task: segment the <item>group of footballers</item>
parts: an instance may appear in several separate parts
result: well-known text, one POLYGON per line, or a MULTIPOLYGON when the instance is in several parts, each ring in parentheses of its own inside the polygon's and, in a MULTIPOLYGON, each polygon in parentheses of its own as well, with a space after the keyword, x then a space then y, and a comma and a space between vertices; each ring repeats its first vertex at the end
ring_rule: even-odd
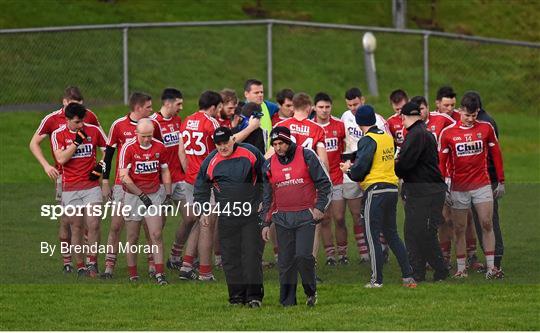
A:
MULTIPOLYGON (((267 159, 273 152, 266 139, 273 126, 284 126, 290 129, 292 138, 297 144, 315 151, 328 171, 333 185, 331 205, 317 228, 313 253, 317 259, 321 239, 328 266, 348 265, 348 231, 345 219, 347 206, 353 221, 353 231, 361 262, 370 261, 362 214, 363 200, 361 187, 340 170, 340 162, 354 160, 358 142, 363 136, 355 120, 356 110, 366 102, 359 88, 348 89, 345 94, 347 109, 340 118, 334 117, 333 99, 327 93, 317 93, 314 98, 285 88, 277 93, 277 104, 264 99, 264 87, 261 81, 252 79, 245 82, 243 102, 232 89, 225 89, 220 92, 206 91, 200 95, 197 111, 182 120, 179 115, 183 108, 183 95, 177 88, 163 89, 159 111, 153 113, 152 96, 135 91, 129 99, 129 112, 113 122, 107 137, 95 114, 83 105, 83 96, 77 87, 66 87, 63 97, 63 107, 45 117, 32 138, 29 147, 49 178, 56 181, 56 199, 63 205, 96 205, 108 200, 120 205, 129 205, 132 209, 127 215, 113 214, 108 234, 104 270, 99 274, 97 253, 63 253, 63 272, 112 280, 118 256, 121 230, 126 226, 126 242, 137 245, 142 225, 147 244, 158 250, 147 253, 148 273, 160 284, 167 284, 164 267, 177 272, 182 280, 214 281, 213 266, 219 267, 221 263, 215 215, 201 224, 189 206, 193 201, 194 183, 201 165, 206 157, 215 147, 212 137, 216 128, 224 126, 232 128, 237 142, 250 142, 254 135, 261 135, 263 153, 267 159), (180 204, 181 218, 167 259, 161 233, 167 217, 138 213, 137 206, 180 204), (49 136, 54 164, 47 162, 40 145, 49 136), (109 179, 115 153, 116 161, 114 185, 109 179)), ((410 100, 421 106, 423 119, 439 143, 441 171, 453 188, 444 210, 445 222, 439 228, 440 243, 446 262, 450 267, 451 243, 455 243, 457 263, 456 277, 467 277, 467 268, 485 272, 486 267, 476 259, 477 232, 481 237, 489 278, 501 278, 502 239, 497 221, 495 236, 492 227, 493 205, 482 204, 498 198, 504 193, 502 159, 493 126, 475 119, 479 110, 456 110, 456 95, 451 87, 441 87, 437 94, 435 111, 430 113, 426 98, 417 95, 410 100), (494 165, 496 172, 493 195, 488 173, 488 162, 494 165), (485 188, 486 179, 490 192, 485 188)), ((60 219, 59 242, 75 245, 100 243, 100 216, 64 216, 60 219)), ((406 133, 400 114, 401 107, 409 101, 407 94, 401 89, 391 92, 389 100, 395 113, 386 120, 378 113, 376 125, 394 138, 396 148, 401 144, 406 133)), ((139 280, 136 251, 128 251, 126 259, 130 282, 139 280)), ((271 236, 274 254, 277 261, 278 246, 273 229, 271 236)), ((381 233, 381 245, 387 258, 388 247, 381 233)))

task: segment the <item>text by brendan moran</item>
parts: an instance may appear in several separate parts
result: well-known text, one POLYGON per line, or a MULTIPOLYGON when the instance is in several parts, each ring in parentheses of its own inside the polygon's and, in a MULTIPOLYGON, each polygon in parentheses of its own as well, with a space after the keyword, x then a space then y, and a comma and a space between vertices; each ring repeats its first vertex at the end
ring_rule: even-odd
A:
MULTIPOLYGON (((60 242, 59 251, 60 249, 60 254, 93 253, 103 254, 110 253, 115 253, 112 245, 100 245, 96 243, 92 244, 76 245, 72 245, 66 242, 60 242)), ((141 253, 145 254, 154 253, 158 253, 158 245, 136 244, 131 244, 128 242, 118 242, 118 253, 141 253)), ((41 254, 48 254, 53 257, 58 247, 58 244, 53 244, 46 242, 41 242, 40 247, 41 254)))

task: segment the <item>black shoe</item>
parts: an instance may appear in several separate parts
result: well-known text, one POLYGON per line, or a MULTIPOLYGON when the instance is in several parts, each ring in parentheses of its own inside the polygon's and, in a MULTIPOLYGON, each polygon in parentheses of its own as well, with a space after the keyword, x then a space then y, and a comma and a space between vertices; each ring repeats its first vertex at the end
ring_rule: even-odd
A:
POLYGON ((96 264, 87 264, 86 267, 87 271, 87 275, 92 278, 93 278, 97 277, 98 273, 98 269, 96 264))
POLYGON ((101 274, 100 277, 102 279, 108 280, 109 279, 113 279, 113 274, 111 273, 105 272, 101 274))
POLYGON ((198 279, 198 275, 195 270, 191 269, 193 270, 187 271, 183 271, 181 270, 179 274, 179 278, 182 280, 196 280, 198 279))
POLYGON ((88 273, 86 267, 82 267, 77 269, 77 273, 78 277, 84 277, 88 276, 88 273))
POLYGON ((168 281, 166 279, 164 274, 156 274, 155 276, 156 282, 157 284, 162 285, 167 285, 168 283, 168 281))
POLYGON ((168 269, 173 270, 180 271, 180 269, 182 266, 182 261, 174 262, 168 259, 166 265, 168 269))
POLYGON ((349 264, 349 260, 347 256, 341 256, 338 260, 338 264, 341 265, 347 265, 349 264))
POLYGON ((326 266, 335 266, 337 265, 337 261, 332 257, 328 257, 326 260, 326 266))
POLYGON ((69 274, 73 273, 73 269, 74 270, 72 265, 70 264, 65 264, 63 267, 63 273, 65 274, 69 274))
POLYGON ((247 305, 250 308, 261 308, 262 306, 262 302, 258 300, 252 300, 248 302, 247 305))
POLYGON ((310 296, 308 296, 306 301, 306 305, 310 307, 314 307, 317 303, 317 294, 315 293, 314 295, 310 296))

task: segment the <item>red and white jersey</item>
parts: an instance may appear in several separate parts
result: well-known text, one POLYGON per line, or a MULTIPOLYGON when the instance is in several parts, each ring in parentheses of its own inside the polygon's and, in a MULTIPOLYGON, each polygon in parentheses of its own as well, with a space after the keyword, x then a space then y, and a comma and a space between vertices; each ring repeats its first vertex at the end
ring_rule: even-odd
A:
POLYGON ((459 122, 461 120, 461 116, 458 110, 454 109, 451 113, 446 113, 440 112, 437 110, 436 110, 430 113, 432 114, 434 113, 447 115, 448 117, 452 118, 455 122, 459 122))
POLYGON ((230 119, 224 119, 220 117, 219 116, 216 120, 218 121, 219 125, 219 126, 223 127, 232 128, 232 123, 230 119))
MULTIPOLYGON (((51 113, 44 117, 36 131, 37 135, 47 135, 51 136, 53 132, 62 126, 66 124, 66 120, 64 108, 58 110, 51 113)), ((94 125, 99 127, 101 126, 95 114, 91 111, 87 109, 83 122, 89 124, 94 125)), ((55 167, 61 172, 62 170, 62 166, 55 161, 55 167)), ((53 146, 51 140, 51 152, 53 152, 53 146)), ((53 154, 52 154, 54 159, 54 152, 53 154)))
POLYGON ((401 114, 395 113, 387 119, 387 123, 389 128, 390 133, 394 139, 394 141, 398 147, 402 144, 404 140, 405 134, 404 135, 405 128, 402 121, 401 114))
POLYGON ((318 147, 326 147, 325 140, 325 134, 324 130, 320 125, 313 121, 306 118, 301 120, 292 117, 279 122, 274 126, 283 126, 289 128, 291 134, 291 138, 293 142, 300 146, 314 150, 318 147))
MULTIPOLYGON (((96 164, 96 152, 98 147, 105 148, 106 144, 106 135, 100 127, 93 125, 84 123, 82 130, 87 135, 87 139, 77 147, 73 155, 63 166, 62 183, 62 187, 64 191, 72 191, 88 189, 99 186, 99 180, 93 181, 89 180, 89 176, 96 164)), ((51 138, 51 142, 53 147, 53 151, 66 149, 72 144, 76 137, 76 132, 71 130, 64 124, 52 133, 51 138)))
POLYGON ((198 111, 186 118, 181 126, 181 132, 184 144, 188 165, 185 179, 187 183, 194 184, 196 178, 203 161, 210 152, 215 149, 215 145, 213 141, 213 134, 215 129, 219 127, 218 121, 214 118, 208 115, 203 111, 198 111))
POLYGON ((271 120, 272 124, 272 127, 275 127, 277 123, 287 119, 289 118, 280 117, 279 112, 277 112, 272 116, 271 120))
POLYGON ((486 185, 490 185, 490 180, 487 167, 488 157, 488 152, 491 152, 497 175, 498 182, 504 182, 503 162, 500 147, 493 128, 490 123, 481 121, 476 121, 472 127, 465 127, 459 122, 442 130, 440 137, 439 150, 439 166, 444 177, 450 177, 452 180, 452 190, 457 191, 467 191, 474 190, 486 185))
MULTIPOLYGON (((137 121, 130 119, 129 114, 125 116, 120 118, 113 122, 110 129, 108 138, 107 145, 118 149, 119 152, 127 141, 131 139, 136 137, 136 131, 137 121)), ((161 134, 159 123, 154 119, 151 120, 154 122, 154 138, 160 140, 162 139, 161 134)), ((121 183, 118 172, 119 158, 119 153, 118 153, 116 161, 116 173, 115 184, 120 185, 121 183)))
POLYGON ((319 124, 325 131, 325 139, 330 171, 331 180, 333 185, 338 185, 343 183, 343 173, 340 168, 341 156, 344 149, 344 143, 346 135, 344 123, 338 118, 331 116, 329 122, 325 124, 319 124))
MULTIPOLYGON (((360 129, 356 122, 355 116, 350 110, 346 110, 342 115, 341 119, 344 123, 346 131, 345 145, 345 149, 344 153, 348 154, 356 152, 358 142, 364 135, 360 129)), ((376 126, 390 135, 388 124, 384 118, 380 115, 376 113, 376 126)))
POLYGON ((443 129, 456 123, 456 121, 450 117, 448 115, 436 112, 430 112, 427 121, 426 119, 426 124, 427 130, 431 132, 435 137, 436 141, 439 142, 440 136, 443 129))
POLYGON ((171 175, 172 183, 183 181, 185 180, 185 175, 180 162, 178 152, 180 141, 180 137, 181 118, 178 116, 174 116, 170 118, 166 118, 160 113, 154 113, 150 118, 158 122, 160 126, 162 141, 166 149, 167 156, 167 162, 171 175))
MULTIPOLYGON (((159 190, 161 181, 161 168, 168 168, 167 161, 167 155, 165 146, 158 140, 152 137, 152 145, 143 148, 135 137, 125 143, 120 151, 119 158, 119 169, 129 169, 128 175, 137 187, 143 192, 148 194, 157 192, 159 190)), ((124 190, 128 192, 130 191, 124 185, 124 190)))

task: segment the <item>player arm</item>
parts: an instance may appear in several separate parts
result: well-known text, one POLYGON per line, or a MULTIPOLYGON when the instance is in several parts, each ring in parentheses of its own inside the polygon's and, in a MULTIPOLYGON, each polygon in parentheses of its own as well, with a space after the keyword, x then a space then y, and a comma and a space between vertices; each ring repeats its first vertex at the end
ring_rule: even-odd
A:
POLYGON ((347 172, 347 174, 351 180, 359 182, 365 179, 371 168, 373 161, 374 156, 377 146, 376 142, 368 136, 364 136, 363 138, 359 140, 357 147, 356 158, 353 165, 351 167, 347 172))
POLYGON ((266 160, 264 164, 262 169, 263 183, 263 195, 262 208, 259 214, 259 219, 263 225, 269 226, 271 223, 271 218, 269 218, 269 211, 273 201, 273 189, 269 179, 270 171, 270 160, 266 160))
POLYGON ((118 169, 120 179, 123 185, 127 188, 129 192, 135 195, 139 196, 144 193, 138 188, 129 175, 129 168, 122 168, 118 169))
POLYGON ((496 172, 497 176, 498 183, 504 183, 504 176, 503 161, 501 149, 494 130, 495 129, 491 128, 491 133, 488 139, 489 154, 491 155, 496 172))
POLYGON ((53 143, 53 150, 55 158, 59 164, 63 165, 69 161, 75 152, 77 148, 77 145, 73 142, 67 146, 61 146, 58 142, 56 132, 54 132, 51 138, 51 139, 53 143))
POLYGON ((161 179, 164 186, 166 195, 171 195, 172 193, 172 188, 171 184, 172 180, 169 168, 166 164, 164 166, 162 163, 161 170, 161 179))
POLYGON ((187 171, 187 169, 188 163, 183 140, 182 136, 180 136, 179 142, 178 155, 180 162, 182 168, 185 174, 187 171))
POLYGON ((315 208, 324 213, 328 207, 330 203, 331 196, 332 190, 332 184, 329 176, 321 161, 318 156, 314 154, 314 152, 308 149, 304 149, 304 158, 308 167, 308 170, 312 179, 317 190, 317 199, 315 204, 315 208))
POLYGON ((103 160, 105 165, 103 175, 103 182, 108 182, 112 165, 112 162, 116 148, 109 145, 108 144, 105 148, 105 152, 103 160))
POLYGON ((441 134, 439 148, 439 168, 443 177, 445 178, 449 177, 448 166, 449 156, 451 152, 450 153, 450 148, 447 142, 446 137, 441 134))
POLYGON ((258 128, 260 127, 260 119, 255 117, 251 116, 248 122, 248 126, 240 131, 234 134, 234 136, 236 140, 236 142, 242 142, 254 131, 258 128))

